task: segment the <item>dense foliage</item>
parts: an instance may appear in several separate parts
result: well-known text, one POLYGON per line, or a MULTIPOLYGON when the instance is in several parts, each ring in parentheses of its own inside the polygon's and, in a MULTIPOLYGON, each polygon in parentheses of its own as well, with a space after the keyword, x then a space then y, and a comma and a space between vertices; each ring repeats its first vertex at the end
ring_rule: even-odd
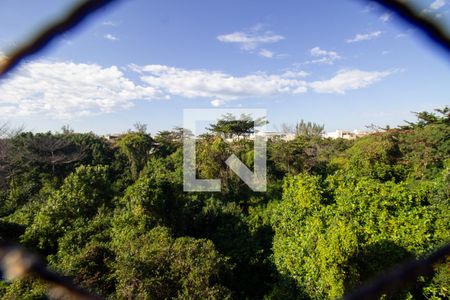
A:
MULTIPOLYGON (((408 259, 419 258, 450 242, 450 126, 449 109, 445 108, 433 113, 419 113, 417 122, 375 133, 355 140, 329 139, 321 137, 323 127, 310 123, 297 123, 294 140, 270 139, 268 145, 268 187, 266 193, 253 193, 227 166, 224 161, 234 152, 250 169, 253 164, 253 143, 249 136, 253 131, 253 123, 247 115, 240 120, 227 116, 210 127, 211 132, 197 140, 197 177, 202 178, 221 178, 222 193, 183 193, 182 129, 161 132, 152 138, 142 126, 115 139, 108 140, 91 133, 79 134, 65 128, 61 133, 10 132, 4 126, 0 143, 0 237, 17 242, 41 254, 53 269, 74 279, 76 283, 109 299, 332 299, 340 297, 382 271, 408 259)), ((433 276, 418 278, 415 284, 390 296, 394 299, 445 299, 449 297, 450 275, 448 264, 436 265, 433 276)), ((45 299, 46 287, 39 279, 27 278, 10 283, 0 281, 0 298, 5 299, 45 299)))

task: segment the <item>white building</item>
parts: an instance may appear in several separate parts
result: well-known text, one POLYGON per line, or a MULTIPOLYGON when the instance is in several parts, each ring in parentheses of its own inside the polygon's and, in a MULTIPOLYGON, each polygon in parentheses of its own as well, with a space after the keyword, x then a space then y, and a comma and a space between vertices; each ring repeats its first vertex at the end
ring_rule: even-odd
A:
POLYGON ((341 130, 336 130, 335 132, 325 133, 323 137, 335 139, 340 138, 347 139, 349 140, 354 139, 370 134, 370 132, 366 131, 355 130, 351 131, 341 130))

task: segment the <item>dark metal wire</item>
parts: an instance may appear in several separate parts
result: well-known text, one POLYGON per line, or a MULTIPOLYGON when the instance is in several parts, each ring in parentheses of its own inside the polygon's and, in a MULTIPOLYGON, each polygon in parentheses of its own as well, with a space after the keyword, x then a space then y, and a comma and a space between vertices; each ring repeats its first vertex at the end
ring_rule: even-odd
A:
POLYGON ((17 66, 21 61, 30 56, 37 53, 47 46, 52 40, 77 26, 90 15, 96 12, 100 9, 114 2, 116 0, 87 0, 75 7, 65 16, 59 20, 49 25, 26 43, 14 51, 5 57, 7 58, 0 62, 0 79, 17 66))
MULTIPOLYGON (((418 10, 411 4, 407 1, 395 0, 370 0, 377 3, 378 3, 388 9, 395 13, 403 19, 421 31, 434 43, 438 45, 450 54, 450 38, 449 34, 437 21, 432 19, 428 17, 418 10)), ((362 1, 367 2, 367 0, 362 1)))
POLYGON ((38 278, 47 282, 50 286, 49 293, 53 298, 62 299, 89 300, 99 300, 101 298, 90 293, 74 285, 71 280, 56 273, 46 268, 45 263, 35 255, 28 252, 20 246, 1 240, 0 241, 0 268, 5 278, 9 281, 30 277, 38 278))
POLYGON ((419 276, 428 276, 433 274, 433 265, 441 261, 446 259, 446 257, 450 255, 450 243, 444 247, 436 251, 427 257, 422 259, 409 262, 396 267, 390 271, 381 275, 371 282, 356 290, 345 297, 344 300, 375 300, 379 299, 383 294, 392 295, 401 290, 409 284, 413 283, 419 276))
MULTIPOLYGON (((46 268, 44 262, 21 247, 5 241, 0 240, 0 266, 4 277, 10 280, 14 280, 31 276, 41 279, 50 284, 49 292, 53 298, 64 299, 89 300, 97 300, 101 298, 90 293, 74 285, 72 281, 46 268)), ((73 8, 66 16, 51 24, 40 32, 32 39, 8 55, 4 60, 0 61, 0 79, 3 78, 16 67, 25 59, 37 53, 46 47, 53 40, 64 33, 76 27, 90 15, 115 1, 116 0, 87 0, 73 8)))

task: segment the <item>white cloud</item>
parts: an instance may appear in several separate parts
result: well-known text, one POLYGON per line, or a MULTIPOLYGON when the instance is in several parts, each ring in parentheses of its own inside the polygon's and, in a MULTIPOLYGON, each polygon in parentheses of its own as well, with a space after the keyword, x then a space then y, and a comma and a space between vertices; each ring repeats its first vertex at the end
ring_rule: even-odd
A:
POLYGON ((217 36, 218 40, 223 43, 233 43, 239 45, 240 49, 252 53, 256 53, 263 57, 272 58, 275 54, 273 52, 266 49, 259 48, 263 45, 276 43, 285 39, 283 35, 276 34, 270 31, 262 31, 263 25, 256 25, 248 31, 240 31, 221 35, 217 36))
POLYGON ((341 59, 341 56, 336 53, 338 52, 332 51, 328 51, 324 50, 319 47, 315 47, 310 50, 310 55, 315 58, 315 59, 306 62, 306 64, 315 63, 332 64, 337 60, 341 59))
POLYGON ((440 12, 440 9, 446 5, 448 1, 444 0, 435 0, 426 8, 422 10, 423 13, 432 15, 437 18, 441 18, 448 13, 448 11, 444 12, 440 12))
POLYGON ((272 75, 264 73, 258 73, 237 77, 219 71, 199 70, 189 70, 159 65, 149 65, 140 67, 135 65, 131 67, 141 74, 141 80, 156 89, 165 94, 190 98, 212 98, 215 104, 221 104, 225 101, 248 97, 265 97, 283 94, 296 94, 306 92, 306 82, 302 79, 305 76, 303 72, 278 74, 272 75))
POLYGON ((230 34, 220 35, 217 38, 218 40, 225 43, 238 43, 243 50, 253 50, 257 48, 263 44, 269 44, 278 42, 284 39, 284 37, 280 35, 274 34, 270 32, 266 32, 262 34, 255 33, 235 32, 230 34))
POLYGON ((306 77, 310 75, 310 73, 303 71, 293 71, 289 70, 280 75, 285 78, 299 78, 306 77))
POLYGON ((257 53, 261 56, 268 58, 272 58, 274 55, 274 53, 273 52, 266 49, 262 49, 257 53))
POLYGON ((384 14, 380 16, 380 20, 385 23, 389 21, 391 18, 391 14, 389 13, 384 13, 384 14))
POLYGON ((211 101, 211 105, 215 107, 217 107, 221 106, 226 102, 223 100, 219 99, 215 99, 211 101))
POLYGON ((310 89, 319 93, 333 93, 342 94, 348 91, 367 87, 390 75, 393 71, 374 72, 358 70, 342 70, 330 79, 309 82, 304 79, 310 74, 302 71, 298 72, 290 71, 279 74, 273 74, 259 73, 237 77, 219 71, 197 70, 189 70, 159 65, 148 65, 143 67, 133 66, 131 67, 140 74, 141 80, 145 82, 151 87, 164 94, 189 98, 212 98, 211 104, 215 106, 221 105, 228 101, 252 97, 266 97, 284 95, 293 95, 306 93, 310 89))
POLYGON ((345 94, 346 91, 359 89, 367 87, 377 82, 393 73, 393 71, 369 72, 356 69, 351 70, 342 70, 337 73, 334 77, 328 80, 314 81, 308 85, 318 93, 330 93, 345 94))
POLYGON ((375 2, 371 1, 367 4, 366 4, 362 11, 364 13, 368 13, 373 11, 374 10, 379 8, 379 5, 375 2))
POLYGON ((306 77, 310 75, 303 71, 290 70, 279 74, 270 74, 261 72, 240 76, 234 76, 220 71, 204 70, 191 70, 161 65, 148 65, 144 66, 130 65, 128 69, 139 77, 140 83, 133 82, 117 66, 105 67, 94 64, 83 64, 68 62, 39 61, 21 65, 11 77, 0 82, 0 113, 15 116, 39 115, 62 119, 107 113, 123 110, 133 106, 137 100, 169 99, 172 95, 190 99, 204 98, 211 101, 211 105, 220 106, 231 100, 277 96, 289 96, 302 94, 310 90, 322 93, 344 93, 349 90, 367 87, 389 75, 391 71, 373 72, 357 70, 345 70, 336 74, 333 78, 319 81, 307 81, 306 77))
POLYGON ((103 26, 109 26, 116 27, 118 24, 116 22, 112 21, 105 21, 101 23, 103 26))
POLYGON ((407 37, 413 34, 415 30, 410 28, 403 32, 395 35, 395 37, 396 39, 403 38, 407 37))
POLYGON ((430 4, 430 9, 435 10, 437 10, 441 8, 446 4, 446 0, 436 0, 430 4))
POLYGON ((117 41, 118 39, 117 37, 113 35, 108 33, 109 34, 104 35, 104 38, 109 40, 112 41, 117 41))
POLYGON ((0 83, 0 111, 8 110, 10 114, 17 116, 25 116, 33 114, 40 114, 61 119, 103 113, 107 113, 121 109, 125 109, 133 106, 133 101, 140 99, 155 99, 159 96, 155 89, 136 85, 130 80, 115 66, 106 68, 93 64, 78 64, 70 62, 51 62, 42 61, 26 64, 21 67, 9 78, 0 83))
POLYGON ((381 31, 375 31, 377 32, 373 32, 364 34, 357 34, 354 38, 348 39, 347 38, 347 43, 352 43, 357 42, 374 39, 379 37, 382 33, 381 31))

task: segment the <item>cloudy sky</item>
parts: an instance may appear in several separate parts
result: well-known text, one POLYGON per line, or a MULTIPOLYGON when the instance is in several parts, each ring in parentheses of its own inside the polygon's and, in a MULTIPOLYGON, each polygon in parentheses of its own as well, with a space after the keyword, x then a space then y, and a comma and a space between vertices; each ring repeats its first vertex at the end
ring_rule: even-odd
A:
MULTIPOLYGON (((35 131, 57 130, 67 123, 77 131, 93 131, 99 133, 123 132, 137 122, 147 123, 151 133, 182 124, 183 108, 266 108, 272 126, 304 119, 325 124, 327 132, 339 129, 364 129, 365 125, 396 125, 412 118, 411 111, 431 110, 450 103, 450 71, 449 56, 426 41, 421 34, 387 11, 363 0, 276 0, 221 1, 201 0, 172 0, 168 1, 124 0, 84 23, 81 27, 55 42, 45 52, 24 64, 9 78, 0 82, 0 120, 35 131)), ((2 0, 0 4, 0 56, 5 54, 30 36, 43 25, 76 2, 67 0, 2 0)), ((416 1, 424 13, 439 19, 450 28, 450 1, 446 0, 416 1)))

